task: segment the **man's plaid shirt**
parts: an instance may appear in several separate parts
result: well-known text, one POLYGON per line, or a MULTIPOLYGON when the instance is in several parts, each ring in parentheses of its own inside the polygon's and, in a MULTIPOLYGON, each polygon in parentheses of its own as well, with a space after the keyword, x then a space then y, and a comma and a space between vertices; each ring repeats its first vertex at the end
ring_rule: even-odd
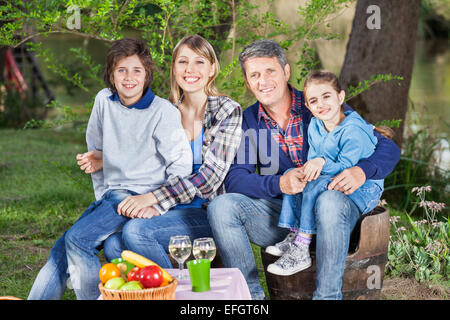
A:
POLYGON ((197 173, 191 175, 183 178, 179 177, 173 178, 161 187, 153 192, 158 201, 158 205, 165 211, 180 203, 190 203, 196 195, 203 199, 211 200, 216 196, 224 192, 223 182, 230 167, 233 162, 241 141, 242 131, 242 109, 238 103, 225 96, 209 96, 207 103, 203 122, 204 136, 202 150, 202 156, 203 162, 197 173))
POLYGON ((290 116, 289 122, 285 131, 268 115, 260 103, 259 104, 258 119, 263 119, 265 122, 267 127, 272 133, 273 139, 279 144, 281 149, 289 156, 292 161, 297 167, 301 167, 303 163, 302 155, 304 134, 303 131, 303 125, 301 111, 303 100, 303 96, 299 94, 295 95, 296 91, 289 84, 289 88, 292 96, 292 103, 290 111, 291 118, 290 116))

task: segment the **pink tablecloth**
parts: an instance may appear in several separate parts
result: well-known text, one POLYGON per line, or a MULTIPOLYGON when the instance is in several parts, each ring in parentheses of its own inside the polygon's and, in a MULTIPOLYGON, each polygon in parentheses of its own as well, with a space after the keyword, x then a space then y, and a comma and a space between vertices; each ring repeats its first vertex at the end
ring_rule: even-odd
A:
MULTIPOLYGON (((189 279, 179 281, 176 291, 176 300, 251 300, 251 296, 246 282, 240 270, 236 268, 212 268, 210 276, 211 277, 210 290, 206 292, 192 292, 191 284, 189 279)), ((172 276, 177 277, 179 270, 177 269, 166 269, 172 276)), ((188 270, 184 270, 185 274, 188 274, 188 270)))

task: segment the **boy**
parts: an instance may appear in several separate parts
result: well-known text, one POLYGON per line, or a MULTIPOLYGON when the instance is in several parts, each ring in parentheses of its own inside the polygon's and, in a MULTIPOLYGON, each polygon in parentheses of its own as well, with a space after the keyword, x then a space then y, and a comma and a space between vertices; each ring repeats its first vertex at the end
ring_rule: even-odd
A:
POLYGON ((98 248, 108 236, 121 230, 124 225, 130 218, 117 214, 117 205, 128 196, 150 192, 176 176, 183 177, 191 173, 192 167, 192 153, 186 136, 183 130, 179 112, 170 102, 154 95, 149 86, 152 79, 152 59, 149 51, 141 40, 123 39, 114 42, 108 52, 104 80, 107 87, 97 94, 87 128, 86 139, 90 157, 103 157, 103 170, 92 174, 93 185, 96 199, 73 226, 57 241, 50 253, 50 258, 38 274, 28 299, 59 299, 64 292, 69 272, 71 281, 78 299, 96 299, 99 295, 98 287, 100 263, 97 257, 98 248))

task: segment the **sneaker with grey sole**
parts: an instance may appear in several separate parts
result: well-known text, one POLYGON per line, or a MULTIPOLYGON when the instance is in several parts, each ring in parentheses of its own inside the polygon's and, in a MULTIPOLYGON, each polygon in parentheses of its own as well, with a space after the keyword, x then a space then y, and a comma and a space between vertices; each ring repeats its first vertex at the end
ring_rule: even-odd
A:
POLYGON ((271 246, 266 247, 265 252, 275 256, 281 257, 289 248, 291 243, 295 240, 297 233, 295 232, 290 232, 283 241, 277 243, 271 246))
POLYGON ((291 244, 288 249, 278 260, 271 264, 267 267, 267 271, 273 274, 284 276, 288 276, 308 268, 312 265, 312 261, 309 252, 309 245, 298 245, 291 244))

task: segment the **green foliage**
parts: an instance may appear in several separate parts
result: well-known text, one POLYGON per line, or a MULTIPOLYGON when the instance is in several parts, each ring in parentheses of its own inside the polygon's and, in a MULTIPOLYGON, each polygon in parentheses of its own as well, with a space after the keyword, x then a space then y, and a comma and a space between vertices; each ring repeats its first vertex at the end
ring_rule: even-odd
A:
MULTIPOLYGON (((129 36, 140 37, 146 41, 156 65, 154 79, 152 86, 160 96, 168 96, 170 75, 169 71, 172 51, 177 42, 186 34, 199 34, 209 40, 218 54, 226 56, 227 63, 223 63, 217 82, 222 91, 244 105, 252 99, 247 94, 237 60, 237 53, 250 42, 262 38, 279 39, 283 48, 287 50, 297 43, 303 43, 296 64, 301 69, 300 82, 319 62, 311 41, 319 39, 334 39, 341 36, 329 31, 329 22, 355 0, 312 0, 298 8, 298 24, 294 26, 288 25, 270 12, 261 12, 260 7, 247 1, 227 0, 210 1, 206 0, 131 0, 121 1, 77 0, 57 1, 41 0, 37 1, 18 1, 0 6, 2 20, 9 21, 0 27, 0 38, 3 45, 18 46, 26 42, 41 60, 49 71, 54 73, 64 82, 70 94, 76 87, 83 94, 94 97, 102 83, 103 66, 96 64, 83 48, 67 48, 67 54, 75 57, 75 63, 69 63, 68 59, 60 60, 55 57, 55 53, 43 48, 40 42, 42 38, 54 33, 70 34, 89 39, 99 40, 107 45, 112 41, 129 36), (74 17, 74 11, 68 12, 68 8, 75 4, 80 10, 80 29, 68 29, 67 22, 74 17)), ((268 0, 267 5, 272 6, 277 5, 275 1, 268 0)))
POLYGON ((410 215, 406 214, 406 221, 403 226, 399 223, 400 216, 395 216, 391 217, 392 229, 393 230, 388 250, 388 263, 386 266, 386 274, 394 276, 401 276, 414 277, 418 282, 438 280, 436 281, 448 281, 450 273, 450 230, 448 217, 438 216, 445 206, 444 204, 425 200, 426 192, 431 191, 431 187, 427 187, 413 188, 411 195, 417 198, 417 202, 424 208, 426 219, 419 220, 415 221, 410 215))
POLYGON ((26 93, 20 94, 14 90, 9 91, 5 90, 1 90, 0 86, 0 128, 23 128, 27 122, 33 119, 38 119, 35 121, 44 121, 47 114, 44 104, 39 97, 33 97, 26 93))
POLYGON ((376 75, 373 75, 367 80, 360 82, 359 82, 357 86, 349 86, 346 93, 346 101, 351 100, 351 99, 365 91, 369 90, 372 86, 378 83, 384 83, 390 81, 397 81, 398 85, 404 78, 403 77, 390 74, 380 74, 376 75))
POLYGON ((434 134, 427 128, 423 128, 405 138, 403 144, 403 149, 400 161, 397 165, 394 172, 385 179, 385 189, 384 196, 391 206, 403 211, 407 211, 419 217, 425 214, 423 208, 418 207, 418 203, 412 197, 410 189, 418 185, 429 185, 433 188, 427 195, 427 200, 431 200, 438 202, 449 203, 449 197, 448 182, 450 179, 450 171, 440 168, 436 163, 436 154, 439 150, 441 141, 439 137, 434 134))

